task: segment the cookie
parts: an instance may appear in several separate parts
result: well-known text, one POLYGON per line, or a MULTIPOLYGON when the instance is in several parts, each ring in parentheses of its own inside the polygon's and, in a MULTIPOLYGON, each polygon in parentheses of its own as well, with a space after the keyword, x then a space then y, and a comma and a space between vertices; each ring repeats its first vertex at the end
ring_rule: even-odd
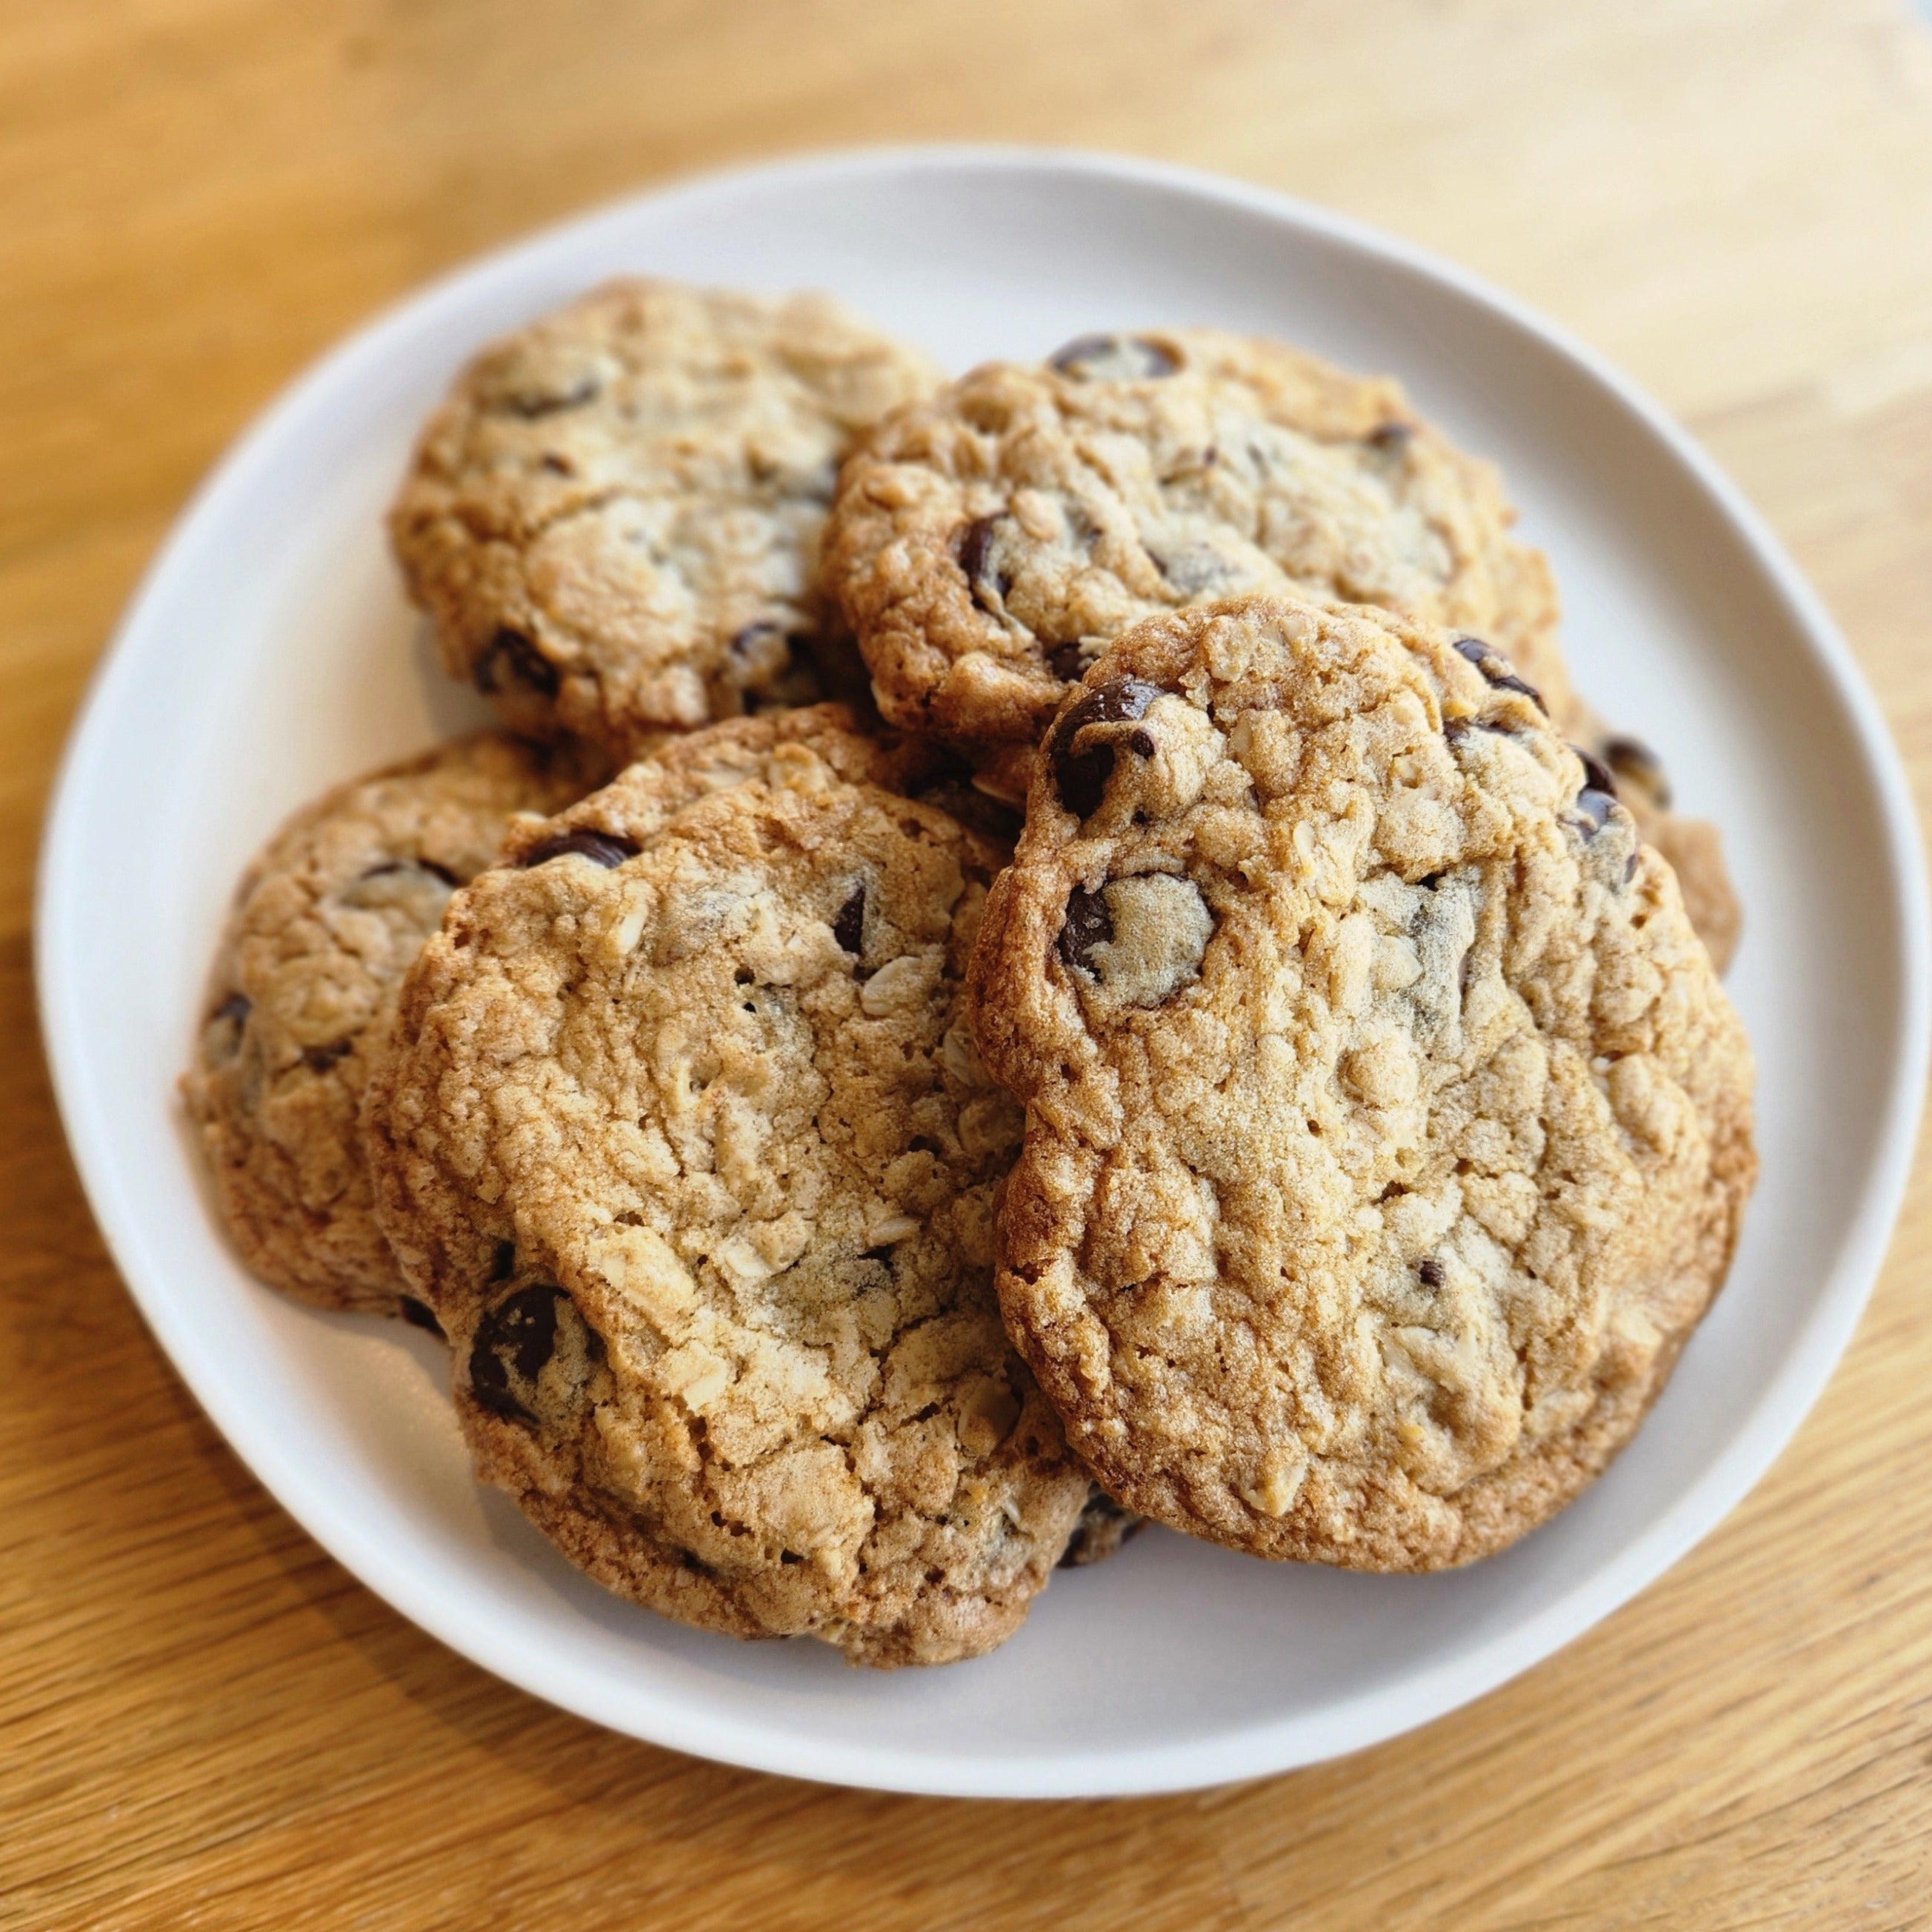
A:
POLYGON ((487 694, 513 729, 540 734, 567 730, 624 754, 653 730, 689 728, 768 704, 808 702, 836 684, 815 654, 838 642, 817 581, 817 550, 838 464, 856 431, 938 380, 923 360, 816 295, 768 298, 634 279, 614 281, 509 337, 478 357, 427 425, 389 521, 393 545, 412 597, 433 616, 444 667, 487 694))
POLYGON ((1726 1270, 1754 1172, 1749 1049, 1662 859, 1640 843, 1609 772, 1569 749, 1505 664, 1438 631, 1374 614, 1254 598, 1148 621, 1119 639, 1090 672, 1048 737, 1016 860, 992 892, 970 974, 982 1060, 1027 1108, 1024 1144, 1003 1198, 998 1285, 1009 1328, 1096 1478, 1126 1508, 1241 1550, 1368 1569, 1430 1570, 1493 1552, 1544 1520, 1598 1474, 1638 1425, 1726 1270))
MULTIPOLYGON (((848 464, 826 538, 827 578, 857 634, 882 710, 900 725, 946 733, 972 744, 990 790, 1024 796, 1030 748, 1083 668, 1120 631, 1145 616, 1250 591, 1294 591, 1388 608, 1480 637, 1496 648, 1573 741, 1594 748, 1624 744, 1574 695, 1557 640, 1558 598, 1546 560, 1510 533, 1515 517, 1492 466, 1468 457, 1417 418, 1395 381, 1355 377, 1280 344, 1199 329, 1081 338, 1039 367, 986 364, 932 398, 903 406, 880 423, 848 464)), ((1713 826, 1670 814, 1660 770, 1646 753, 1657 785, 1634 788, 1629 801, 1644 832, 1676 866, 1694 922, 1722 969, 1735 948, 1741 916, 1713 826)))
POLYGON ((1123 1508, 1096 1484, 1092 1488, 1060 1560, 1060 1568, 1088 1568, 1111 1558, 1146 1526, 1146 1520, 1123 1508))
POLYGON ((384 1224, 410 1277, 451 1336, 456 1404, 480 1476, 506 1489, 565 1553, 606 1586, 669 1617, 735 1636, 811 1634, 872 1665, 936 1663, 981 1653, 1013 1632, 1065 1547, 1089 1492, 1053 1414, 1006 1340, 992 1287, 994 1192, 1018 1142, 1020 1112, 980 1067, 964 1018, 965 961, 1004 850, 908 791, 925 753, 859 736, 851 713, 830 706, 731 722, 676 741, 551 824, 519 834, 502 866, 460 894, 408 981, 388 1058, 372 1085, 366 1119, 384 1224))
POLYGON ((517 813, 552 813, 587 789, 587 774, 501 734, 484 732, 337 788, 297 814, 257 856, 244 877, 219 952, 195 1062, 182 1087, 231 1234, 253 1270, 278 1288, 324 1307, 397 1313, 404 1286, 375 1220, 356 1124, 372 1051, 388 1024, 403 974, 439 921, 452 892, 489 864, 517 813))
POLYGON ((1642 740, 1611 730, 1579 703, 1564 724, 1574 741, 1588 748, 1612 772, 1643 842, 1656 848, 1676 874, 1687 914, 1720 975, 1728 970, 1742 934, 1742 910, 1724 856, 1721 836, 1711 821, 1683 817, 1672 809, 1671 785, 1660 758, 1642 740))
POLYGON ((985 364, 931 399, 902 406, 871 432, 844 468, 826 539, 826 574, 859 639, 883 712, 897 724, 973 740, 1035 741, 1072 682, 1107 643, 1139 619, 1248 591, 1293 592, 1387 606, 1490 638, 1559 710, 1568 690, 1555 640, 1556 597, 1545 560, 1509 535, 1514 516, 1492 467, 1466 456, 1416 417, 1394 381, 1358 379, 1282 344, 1204 328, 1081 338, 1040 365, 985 364))

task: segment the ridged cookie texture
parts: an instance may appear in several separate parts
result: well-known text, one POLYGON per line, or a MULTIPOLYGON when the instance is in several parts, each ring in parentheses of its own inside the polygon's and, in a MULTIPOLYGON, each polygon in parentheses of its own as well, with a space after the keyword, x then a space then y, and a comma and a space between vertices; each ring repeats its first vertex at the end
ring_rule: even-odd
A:
POLYGON ((1020 1112, 980 1066, 964 1015, 965 962, 1003 850, 918 798, 927 752, 860 736, 850 713, 830 706, 734 722, 679 740, 516 846, 458 899, 408 982, 389 1058, 372 1084, 366 1118, 385 1227, 452 1340, 456 1406, 480 1475, 507 1490, 564 1552, 605 1585, 673 1618, 736 1636, 811 1634, 872 1665, 939 1663, 982 1652, 1012 1633, 1065 1547, 1090 1490, 1052 1413, 1004 1336, 992 1286, 994 1192, 1019 1140, 1020 1112))
POLYGON ((1041 364, 986 364, 929 399, 901 406, 870 433, 845 467, 826 543, 827 578, 856 634, 883 712, 898 724, 973 739, 1035 741, 1067 689, 1105 645, 1137 620, 1245 592, 1282 591, 1388 606, 1486 635, 1559 706, 1568 688, 1555 640, 1556 596, 1544 560, 1508 533, 1515 517, 1492 466, 1467 457, 1417 418, 1395 382, 1357 378, 1282 344, 1196 328, 1080 338, 1041 364))
POLYGON ((589 789, 589 772, 502 734, 486 731, 338 788, 292 818, 254 860, 243 880, 218 956, 194 1064, 182 1084, 228 1226, 250 1268, 275 1287, 325 1307, 396 1313, 405 1286, 374 1218, 356 1122, 370 1062, 392 1018, 400 982, 457 889, 490 863, 517 814, 550 814, 589 789))
POLYGON ((976 1031, 985 1064, 1026 1105, 1026 1139, 1001 1208, 998 1287, 1009 1328, 1100 1483, 1130 1509, 1256 1553, 1381 1570, 1432 1570, 1493 1552, 1545 1520, 1598 1474, 1636 1428, 1726 1270, 1754 1172, 1748 1047, 1661 858, 1640 843, 1608 772, 1568 748, 1504 662, 1439 631, 1371 614, 1254 598, 1145 622, 1095 664, 1047 739, 1016 858, 993 892, 970 973, 976 1031))
POLYGON ((445 668, 485 692, 516 730, 578 734, 623 755, 644 734, 836 692, 837 669, 818 660, 839 643, 818 580, 818 548, 838 465, 855 434, 890 406, 926 392, 938 379, 927 362, 820 296, 764 297, 629 278, 610 283, 501 341, 476 359, 426 427, 389 520, 393 545, 412 597, 433 616, 445 668))

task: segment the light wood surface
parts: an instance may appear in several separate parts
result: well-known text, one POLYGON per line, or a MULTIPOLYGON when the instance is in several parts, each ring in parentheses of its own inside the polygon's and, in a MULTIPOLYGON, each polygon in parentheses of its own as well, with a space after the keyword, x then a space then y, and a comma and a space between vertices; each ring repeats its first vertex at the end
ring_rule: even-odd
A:
POLYGON ((1161 1802, 1028 1807, 864 1796, 728 1771, 615 1738, 529 1700, 440 1648, 356 1584, 281 1515, 200 1417, 146 1334, 103 1252, 60 1139, 35 1034, 28 958, 33 848, 58 743, 119 606, 202 469, 280 382, 371 309, 483 245, 671 171, 814 143, 982 136, 1118 147, 1217 167, 1331 204, 1456 256, 1559 317, 1683 414, 1770 517, 1844 622, 1927 798, 1932 746, 1932 34, 1906 0, 988 0, 973 8, 867 0, 0 0, 0 1924, 23 1928, 1027 1928, 1896 1927, 1932 1923, 1932 1196, 1922 1159, 1887 1269, 1854 1347, 1814 1417, 1750 1501, 1675 1572, 1585 1640, 1479 1705, 1354 1760, 1250 1786, 1161 1802))

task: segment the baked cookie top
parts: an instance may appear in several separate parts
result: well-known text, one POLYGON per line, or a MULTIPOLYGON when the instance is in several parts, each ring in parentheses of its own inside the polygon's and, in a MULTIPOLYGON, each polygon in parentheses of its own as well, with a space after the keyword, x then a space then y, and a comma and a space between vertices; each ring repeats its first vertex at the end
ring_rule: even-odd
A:
POLYGON ((338 788, 296 815, 255 858, 242 882, 214 969, 206 1018, 182 1092, 205 1150, 224 1215, 250 1267, 276 1287, 324 1306, 396 1312, 404 1286, 374 1216, 356 1124, 374 1045, 388 1028, 403 974, 439 921, 452 892, 489 864, 517 813, 552 813, 587 788, 588 776, 501 733, 484 732, 338 788))
POLYGON ((964 970, 1001 849, 902 791, 906 764, 830 706, 734 722, 680 740, 513 847, 462 896, 408 982, 389 1061, 372 1090, 368 1119, 386 1226, 452 1340, 457 1406, 481 1473, 509 1490, 567 1554, 608 1585, 683 1622, 741 1636, 809 1634, 874 1665, 940 1662, 986 1651, 1013 1631, 1065 1546, 1089 1491, 1052 1413, 1006 1341, 992 1288, 994 1191, 1020 1138, 1020 1111, 980 1067, 964 1016, 964 970))
POLYGON ((1372 614, 1254 598, 1148 621, 1119 639, 1090 672, 1048 736, 1016 860, 993 891, 971 971, 975 1025, 984 1063, 1027 1106, 1025 1141, 1001 1208, 998 1288, 1010 1328, 1100 1482, 1130 1509, 1256 1553, 1379 1569, 1433 1569, 1493 1552, 1546 1519, 1598 1473, 1636 1427, 1726 1270, 1754 1170, 1749 1049, 1662 860, 1639 842, 1608 773, 1568 748, 1504 664, 1438 631, 1372 614))
POLYGON ((490 696, 512 728, 543 735, 566 729, 627 753, 644 732, 694 727, 769 703, 809 701, 823 687, 810 656, 828 628, 817 574, 818 542, 839 463, 856 431, 938 380, 924 360, 817 295, 767 298, 632 279, 612 282, 500 342, 473 361, 427 425, 389 520, 392 542, 412 596, 434 617, 444 666, 490 696))
POLYGON ((1417 418, 1394 380, 1358 379, 1282 344, 1204 328, 1081 338, 1040 365, 985 364, 929 399, 902 406, 873 429, 846 465, 826 540, 826 574, 860 642, 882 711, 896 723, 969 739, 1035 740, 1069 688, 1106 644, 1139 619, 1244 592, 1272 592, 1384 605, 1488 637, 1559 711, 1568 692, 1554 637, 1556 596, 1544 558, 1508 534, 1514 516, 1492 466, 1467 457, 1417 418))

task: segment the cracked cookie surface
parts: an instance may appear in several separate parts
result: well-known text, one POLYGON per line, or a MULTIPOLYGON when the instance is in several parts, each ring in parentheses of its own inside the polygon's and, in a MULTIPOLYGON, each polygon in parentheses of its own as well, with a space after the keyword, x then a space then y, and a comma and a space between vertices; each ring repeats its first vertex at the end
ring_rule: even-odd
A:
POLYGON ((1514 517, 1492 466, 1467 457, 1416 417, 1396 382, 1358 378, 1283 344, 1205 328, 1081 338, 1040 365, 986 364, 930 399, 899 408, 867 436, 845 467, 826 543, 826 573, 870 666, 880 709, 897 724, 974 739, 1034 741, 1072 682, 1108 640, 1143 617, 1246 592, 1283 592, 1386 606, 1488 636, 1560 707, 1568 689, 1555 640, 1555 593, 1544 560, 1508 533, 1514 517))
POLYGON ((930 750, 859 736, 850 713, 828 706, 736 721, 676 740, 556 820, 528 832, 459 899, 413 974, 365 1118, 386 1228, 452 1339, 457 1407, 480 1475, 507 1490, 564 1552, 608 1586, 684 1622, 740 1636, 812 1634, 868 1664, 932 1664, 980 1653, 1012 1634, 1065 1547, 1090 1490, 1053 1414, 1006 1340, 992 1290, 994 1192, 1018 1143, 1020 1111, 980 1066, 964 1017, 965 961, 1004 850, 908 792, 930 750))
POLYGON ((1003 1199, 998 1288, 1010 1328, 1100 1482, 1130 1509, 1257 1553, 1378 1569, 1435 1569, 1493 1552, 1545 1520, 1600 1472, 1638 1425, 1726 1272, 1754 1173, 1749 1049, 1663 862, 1638 838, 1606 770, 1568 748, 1504 662, 1445 634, 1389 617, 1256 598, 1149 621, 1121 638, 1095 667, 1046 740, 1016 860, 993 892, 970 974, 983 1061, 1027 1106, 1026 1142, 1003 1199))
POLYGON ((486 731, 337 788, 290 820, 252 863, 242 882, 218 954, 196 1060, 182 1086, 230 1232, 254 1272, 286 1292, 325 1307, 396 1313, 405 1285, 375 1221, 356 1125, 374 1048, 388 1028, 404 974, 438 922, 452 892, 491 862, 516 813, 551 814, 587 790, 589 776, 502 734, 486 731))
POLYGON ((826 297, 766 298, 626 279, 608 284, 484 351, 427 424, 389 520, 393 544, 413 598, 433 616, 444 667, 489 695, 513 728, 539 734, 571 730, 625 755, 644 734, 823 694, 838 681, 816 658, 838 644, 818 584, 818 548, 838 464, 856 431, 938 380, 923 358, 863 325, 826 297))

